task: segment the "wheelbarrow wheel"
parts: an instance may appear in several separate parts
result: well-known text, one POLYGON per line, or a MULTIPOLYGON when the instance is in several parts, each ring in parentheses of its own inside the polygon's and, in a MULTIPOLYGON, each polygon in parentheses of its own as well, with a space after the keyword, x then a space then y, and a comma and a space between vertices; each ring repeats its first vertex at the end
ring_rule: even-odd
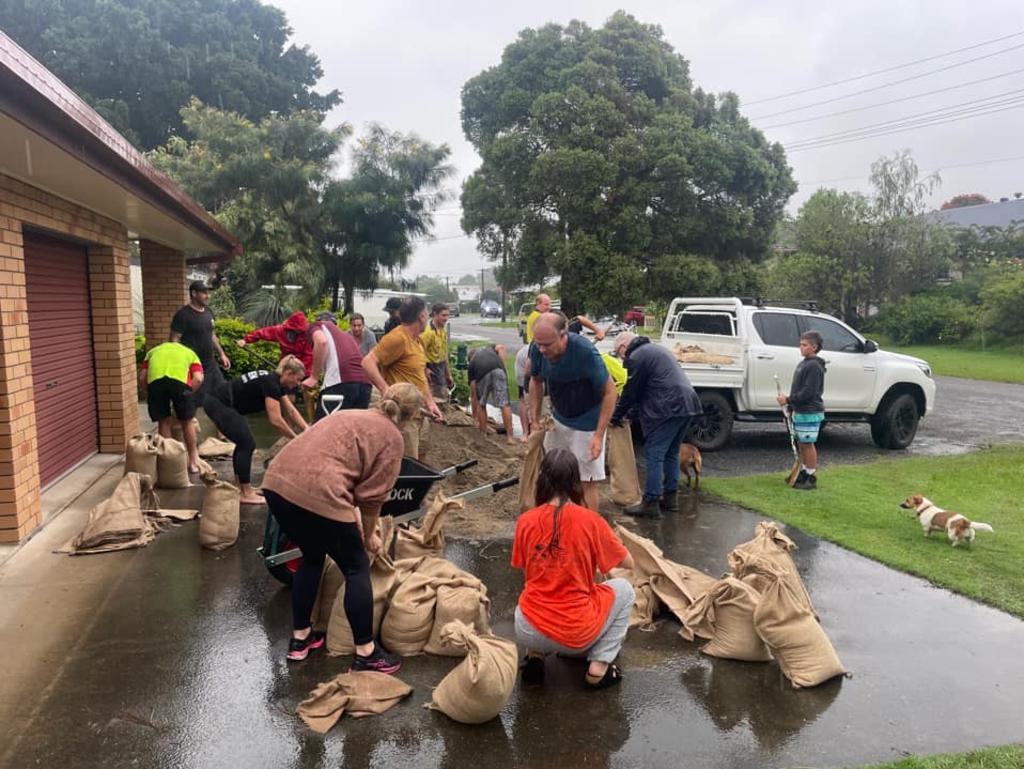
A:
MULTIPOLYGON (((302 562, 301 557, 283 563, 266 567, 271 575, 285 586, 291 587, 293 582, 294 576, 302 562)), ((285 532, 281 531, 278 534, 278 539, 277 548, 272 552, 283 552, 296 546, 290 539, 285 532)), ((265 551, 271 552, 269 548, 265 551)))

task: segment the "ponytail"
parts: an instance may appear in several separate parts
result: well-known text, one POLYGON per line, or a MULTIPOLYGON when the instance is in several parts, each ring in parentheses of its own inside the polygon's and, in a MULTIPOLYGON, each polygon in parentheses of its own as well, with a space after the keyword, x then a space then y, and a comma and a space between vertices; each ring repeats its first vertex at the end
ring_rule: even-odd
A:
POLYGON ((305 377, 307 372, 303 363, 294 355, 290 354, 281 359, 277 367, 276 372, 279 376, 286 373, 293 373, 297 374, 301 377, 305 377))
POLYGON ((418 388, 408 383, 398 383, 388 388, 377 405, 377 409, 400 429, 408 422, 419 415, 422 403, 422 397, 418 388))

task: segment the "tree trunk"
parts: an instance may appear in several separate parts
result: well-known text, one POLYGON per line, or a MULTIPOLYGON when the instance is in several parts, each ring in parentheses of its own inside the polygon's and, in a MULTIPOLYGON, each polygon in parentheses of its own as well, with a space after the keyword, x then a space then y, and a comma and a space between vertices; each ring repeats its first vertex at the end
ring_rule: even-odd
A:
POLYGON ((353 300, 354 302, 354 284, 350 282, 343 282, 344 294, 344 315, 351 315, 354 310, 353 300))
POLYGON ((331 287, 331 310, 333 313, 337 313, 339 305, 339 292, 340 284, 338 281, 334 281, 331 287))

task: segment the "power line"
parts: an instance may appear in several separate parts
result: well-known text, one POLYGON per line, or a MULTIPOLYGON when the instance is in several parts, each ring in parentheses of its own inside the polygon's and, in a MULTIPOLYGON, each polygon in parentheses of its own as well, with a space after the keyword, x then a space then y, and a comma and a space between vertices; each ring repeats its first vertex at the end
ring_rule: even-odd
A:
POLYGON ((860 80, 923 63, 943 58, 959 53, 979 48, 994 43, 1021 36, 1024 31, 1019 31, 1014 33, 943 53, 892 66, 836 81, 792 91, 774 96, 746 102, 746 106, 780 100, 785 98, 860 80))
POLYGON ((417 243, 432 243, 442 241, 467 238, 472 237, 471 235, 467 234, 458 234, 460 235, 444 236, 445 237, 427 238, 409 241, 415 245, 417 243))
MULTIPOLYGON (((926 175, 936 172, 944 172, 948 170, 994 164, 995 163, 1004 163, 1024 160, 1024 155, 1015 156, 976 161, 972 161, 948 165, 944 165, 925 171, 920 172, 926 175)), ((807 181, 797 181, 798 185, 803 187, 826 184, 836 182, 857 180, 858 181, 868 181, 870 177, 863 175, 840 177, 821 180, 807 181)))
POLYGON ((821 115, 774 124, 761 126, 762 130, 766 130, 821 120, 832 117, 859 112, 880 107, 947 92, 1024 72, 1023 68, 1000 74, 934 90, 864 106, 837 111, 821 115))
POLYGON ((749 120, 759 120, 793 113, 873 92, 949 70, 1016 50, 1024 48, 1023 43, 978 57, 959 62, 904 78, 817 102, 772 113, 750 117, 749 120))

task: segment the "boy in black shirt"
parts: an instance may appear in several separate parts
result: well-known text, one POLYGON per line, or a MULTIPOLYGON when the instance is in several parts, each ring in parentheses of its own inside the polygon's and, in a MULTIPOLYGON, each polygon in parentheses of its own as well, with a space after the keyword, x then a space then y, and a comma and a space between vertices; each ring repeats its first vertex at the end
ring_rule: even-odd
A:
POLYGON ((782 405, 789 405, 794 430, 798 443, 802 468, 793 488, 803 490, 814 490, 816 486, 817 457, 816 444, 821 424, 824 420, 823 386, 826 367, 825 361, 818 356, 823 344, 821 333, 809 330, 800 336, 800 349, 803 359, 796 369, 789 396, 779 393, 778 402, 782 405))

